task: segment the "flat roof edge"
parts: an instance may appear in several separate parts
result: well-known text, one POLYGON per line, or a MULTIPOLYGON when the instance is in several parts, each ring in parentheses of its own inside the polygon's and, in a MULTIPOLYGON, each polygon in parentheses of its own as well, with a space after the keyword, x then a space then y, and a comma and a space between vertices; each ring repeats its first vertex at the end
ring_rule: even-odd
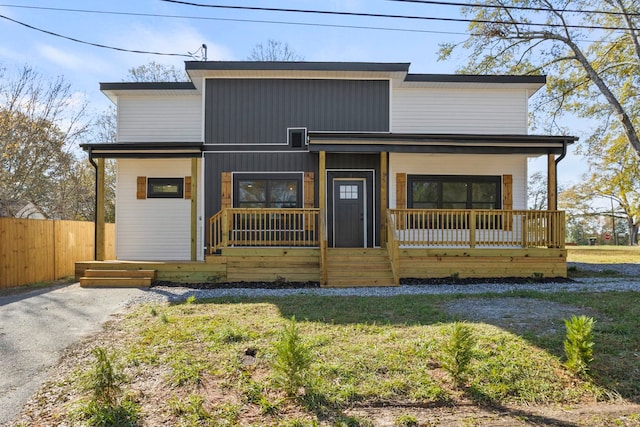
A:
POLYGON ((407 72, 411 63, 392 63, 370 62, 317 62, 295 61, 186 61, 185 66, 186 70, 199 70, 222 71, 236 70, 241 71, 356 71, 401 72, 407 72))
POLYGON ((192 82, 104 82, 100 84, 100 91, 126 90, 195 90, 196 88, 192 82))

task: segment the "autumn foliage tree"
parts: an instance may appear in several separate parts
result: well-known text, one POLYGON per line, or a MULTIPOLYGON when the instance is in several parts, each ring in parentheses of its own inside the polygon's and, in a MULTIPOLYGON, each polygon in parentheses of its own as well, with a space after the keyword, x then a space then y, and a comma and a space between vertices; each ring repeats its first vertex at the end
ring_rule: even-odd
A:
POLYGON ((5 68, 0 68, 0 214, 13 217, 27 202, 35 205, 46 217, 66 219, 87 219, 87 213, 78 198, 83 199, 86 195, 87 186, 68 185, 73 182, 80 184, 83 178, 78 172, 75 151, 79 140, 87 134, 89 124, 85 113, 86 105, 76 97, 69 84, 61 77, 46 79, 29 66, 24 66, 18 73, 11 73, 5 68), (58 197, 62 188, 66 189, 65 193, 68 197, 58 197))
POLYGON ((598 125, 592 137, 598 139, 622 135, 635 152, 640 152, 640 104, 638 100, 638 85, 640 81, 640 33, 638 29, 640 4, 632 0, 568 0, 561 2, 550 0, 482 0, 462 9, 462 13, 473 22, 469 26, 471 37, 462 44, 446 44, 440 47, 440 59, 450 58, 454 51, 463 49, 470 60, 462 71, 472 73, 548 74, 547 92, 539 97, 537 118, 553 125, 557 123, 554 119, 566 112, 597 121, 598 125), (618 126, 611 126, 614 121, 618 126))

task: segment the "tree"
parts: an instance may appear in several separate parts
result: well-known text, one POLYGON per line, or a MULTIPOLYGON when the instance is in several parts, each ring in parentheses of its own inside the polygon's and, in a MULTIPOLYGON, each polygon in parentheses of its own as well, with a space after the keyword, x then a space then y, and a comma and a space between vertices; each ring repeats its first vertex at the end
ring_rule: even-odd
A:
MULTIPOLYGON (((560 2, 549 0, 484 0, 462 10, 463 15, 474 20, 469 27, 472 36, 461 45, 447 44, 441 46, 440 59, 447 59, 459 46, 468 50, 470 62, 462 71, 474 73, 488 73, 549 74, 548 91, 539 98, 538 112, 550 113, 550 126, 556 125, 555 119, 564 111, 574 113, 581 117, 597 119, 600 125, 594 135, 594 141, 621 133, 636 153, 640 153, 640 104, 637 100, 640 75, 640 33, 638 29, 640 4, 633 0, 567 0, 560 2), (614 121, 618 126, 610 126, 614 121)), ((547 115, 539 114, 538 118, 546 119, 547 115)))
POLYGON ((85 117, 86 104, 78 101, 69 84, 61 76, 49 81, 29 66, 24 66, 17 74, 11 74, 4 68, 0 68, 0 129, 0 212, 11 217, 26 203, 33 203, 48 217, 66 219, 61 200, 57 199, 56 189, 68 178, 67 174, 72 170, 76 160, 74 152, 77 141, 86 135, 90 123, 85 117))
POLYGON ((163 64, 154 61, 135 67, 129 69, 127 77, 124 81, 139 82, 177 82, 188 81, 189 79, 185 71, 175 66, 163 64))
POLYGON ((590 164, 590 173, 583 187, 584 197, 588 197, 592 200, 597 199, 608 199, 611 203, 611 219, 618 217, 626 222, 629 235, 629 244, 633 245, 638 243, 638 230, 640 226, 640 160, 633 149, 628 145, 622 136, 615 139, 606 138, 600 146, 591 145, 586 154, 590 164))
POLYGON ((546 210, 548 198, 547 195, 547 179, 545 174, 539 171, 532 174, 528 182, 528 208, 534 210, 546 210))
POLYGON ((269 39, 265 46, 261 43, 256 44, 251 53, 247 59, 251 61, 303 61, 305 57, 298 53, 286 43, 269 39))

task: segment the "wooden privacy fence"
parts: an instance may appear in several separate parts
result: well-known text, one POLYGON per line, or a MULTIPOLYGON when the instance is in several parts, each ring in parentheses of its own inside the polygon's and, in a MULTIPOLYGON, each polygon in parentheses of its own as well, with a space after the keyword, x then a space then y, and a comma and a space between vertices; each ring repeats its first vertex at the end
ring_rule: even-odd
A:
MULTIPOLYGON (((5 288, 46 281, 54 280, 75 275, 75 261, 94 260, 94 223, 81 221, 43 220, 6 218, 0 218, 0 288, 5 288)), ((114 245, 115 235, 115 224, 106 224, 106 259, 115 259, 114 245)))

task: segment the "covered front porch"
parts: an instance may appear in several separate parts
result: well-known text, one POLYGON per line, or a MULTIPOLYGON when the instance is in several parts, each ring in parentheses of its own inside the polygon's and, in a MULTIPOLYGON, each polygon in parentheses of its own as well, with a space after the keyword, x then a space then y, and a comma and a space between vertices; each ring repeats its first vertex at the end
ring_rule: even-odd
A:
POLYGON ((464 277, 566 277, 566 251, 564 247, 564 211, 507 210, 395 209, 385 209, 385 232, 384 245, 374 248, 341 248, 329 247, 326 226, 319 208, 295 209, 252 209, 226 208, 209 219, 209 259, 225 259, 228 265, 233 265, 231 275, 233 279, 249 280, 258 278, 319 281, 322 286, 397 285, 404 278, 464 277))

